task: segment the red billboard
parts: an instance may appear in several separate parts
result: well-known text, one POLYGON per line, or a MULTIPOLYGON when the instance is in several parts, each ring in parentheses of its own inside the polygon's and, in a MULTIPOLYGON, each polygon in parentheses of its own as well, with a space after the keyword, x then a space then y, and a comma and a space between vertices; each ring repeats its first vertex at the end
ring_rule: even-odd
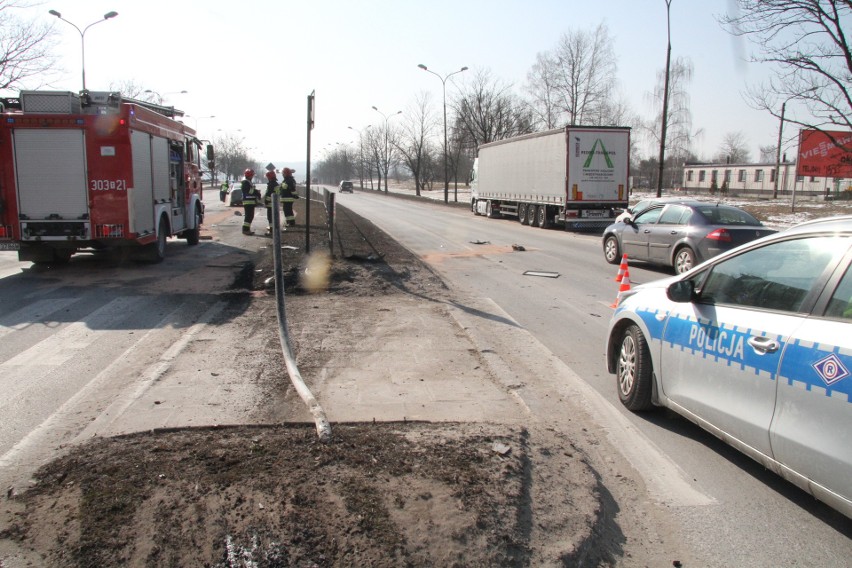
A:
POLYGON ((846 178, 852 178, 852 132, 844 131, 835 131, 801 130, 800 135, 797 165, 797 175, 804 176, 846 178))

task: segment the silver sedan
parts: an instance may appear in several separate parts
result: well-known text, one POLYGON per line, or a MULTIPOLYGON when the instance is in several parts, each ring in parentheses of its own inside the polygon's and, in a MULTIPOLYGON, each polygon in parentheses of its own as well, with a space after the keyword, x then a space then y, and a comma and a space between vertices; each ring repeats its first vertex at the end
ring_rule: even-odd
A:
POLYGON ((629 259, 673 267, 678 274, 684 273, 697 264, 744 243, 776 232, 764 226, 755 218, 745 211, 734 206, 698 201, 683 201, 675 203, 657 203, 644 210, 635 217, 611 224, 604 231, 602 239, 604 256, 608 263, 617 264, 626 253, 629 259))

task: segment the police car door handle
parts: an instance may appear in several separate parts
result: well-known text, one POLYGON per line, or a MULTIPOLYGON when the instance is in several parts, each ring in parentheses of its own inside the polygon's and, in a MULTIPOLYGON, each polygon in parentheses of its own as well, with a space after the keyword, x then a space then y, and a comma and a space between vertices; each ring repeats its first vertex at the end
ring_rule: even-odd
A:
POLYGON ((780 344, 775 340, 764 337, 750 337, 747 341, 750 346, 759 354, 773 353, 779 350, 780 344))

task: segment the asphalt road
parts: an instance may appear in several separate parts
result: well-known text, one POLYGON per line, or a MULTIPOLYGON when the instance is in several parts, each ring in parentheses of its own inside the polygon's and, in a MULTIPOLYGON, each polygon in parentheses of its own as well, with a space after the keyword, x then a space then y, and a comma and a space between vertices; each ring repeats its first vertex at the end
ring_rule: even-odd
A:
MULTIPOLYGON (((613 281, 618 268, 603 262, 599 237, 523 227, 514 221, 479 218, 464 210, 359 192, 338 196, 339 203, 368 218, 426 260, 452 286, 465 293, 492 302, 517 321, 590 386, 599 420, 652 488, 650 498, 662 504, 678 519, 686 544, 719 566, 841 566, 852 556, 851 522, 689 423, 668 413, 638 416, 625 411, 615 397, 614 379, 604 371, 603 341, 618 285, 613 281)), ((80 429, 108 403, 110 394, 98 385, 120 390, 135 375, 127 370, 150 367, 151 356, 178 342, 187 329, 216 308, 222 278, 231 280, 236 266, 245 261, 246 251, 216 242, 194 248, 179 240, 169 240, 165 264, 110 267, 94 255, 80 255, 62 270, 62 276, 17 262, 13 253, 0 253, 0 411, 4 417, 0 440, 0 457, 20 460, 22 448, 55 448, 67 441, 62 434, 80 429), (81 377, 90 377, 94 369, 102 379, 82 390, 81 377), (172 292, 159 298, 158 289, 172 292)), ((631 282, 639 283, 667 275, 666 271, 631 265, 631 282)), ((236 223, 232 211, 226 211, 220 222, 236 223)), ((218 221, 209 215, 209 226, 218 221)))
MULTIPOLYGON (((600 419, 616 439, 620 437, 623 451, 644 476, 656 499, 672 510, 690 544, 706 558, 717 558, 719 566, 845 566, 852 552, 852 523, 847 519, 692 424, 668 412, 637 416, 623 409, 616 396, 614 378, 605 371, 604 344, 612 303, 619 289, 614 280, 618 267, 604 262, 599 236, 521 226, 516 220, 493 220, 475 216, 466 209, 419 203, 360 191, 353 195, 338 195, 338 203, 369 219, 434 267, 451 286, 473 296, 488 298, 517 321, 600 394, 600 419), (662 474, 660 464, 675 463, 673 473, 662 474)), ((630 267, 630 282, 637 284, 670 275, 666 270, 638 264, 630 267)))

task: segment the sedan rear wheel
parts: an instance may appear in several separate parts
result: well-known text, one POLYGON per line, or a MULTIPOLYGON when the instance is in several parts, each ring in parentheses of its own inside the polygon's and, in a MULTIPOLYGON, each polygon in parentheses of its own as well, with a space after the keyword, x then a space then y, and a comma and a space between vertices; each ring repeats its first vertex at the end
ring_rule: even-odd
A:
POLYGON ((635 325, 631 325, 624 330, 616 367, 617 388, 620 400, 625 407, 632 411, 650 410, 653 406, 652 399, 652 386, 653 368, 647 343, 640 329, 635 325))
POLYGON ((675 271, 678 275, 686 272, 695 266, 695 253, 688 247, 683 247, 675 253, 674 264, 675 271))

